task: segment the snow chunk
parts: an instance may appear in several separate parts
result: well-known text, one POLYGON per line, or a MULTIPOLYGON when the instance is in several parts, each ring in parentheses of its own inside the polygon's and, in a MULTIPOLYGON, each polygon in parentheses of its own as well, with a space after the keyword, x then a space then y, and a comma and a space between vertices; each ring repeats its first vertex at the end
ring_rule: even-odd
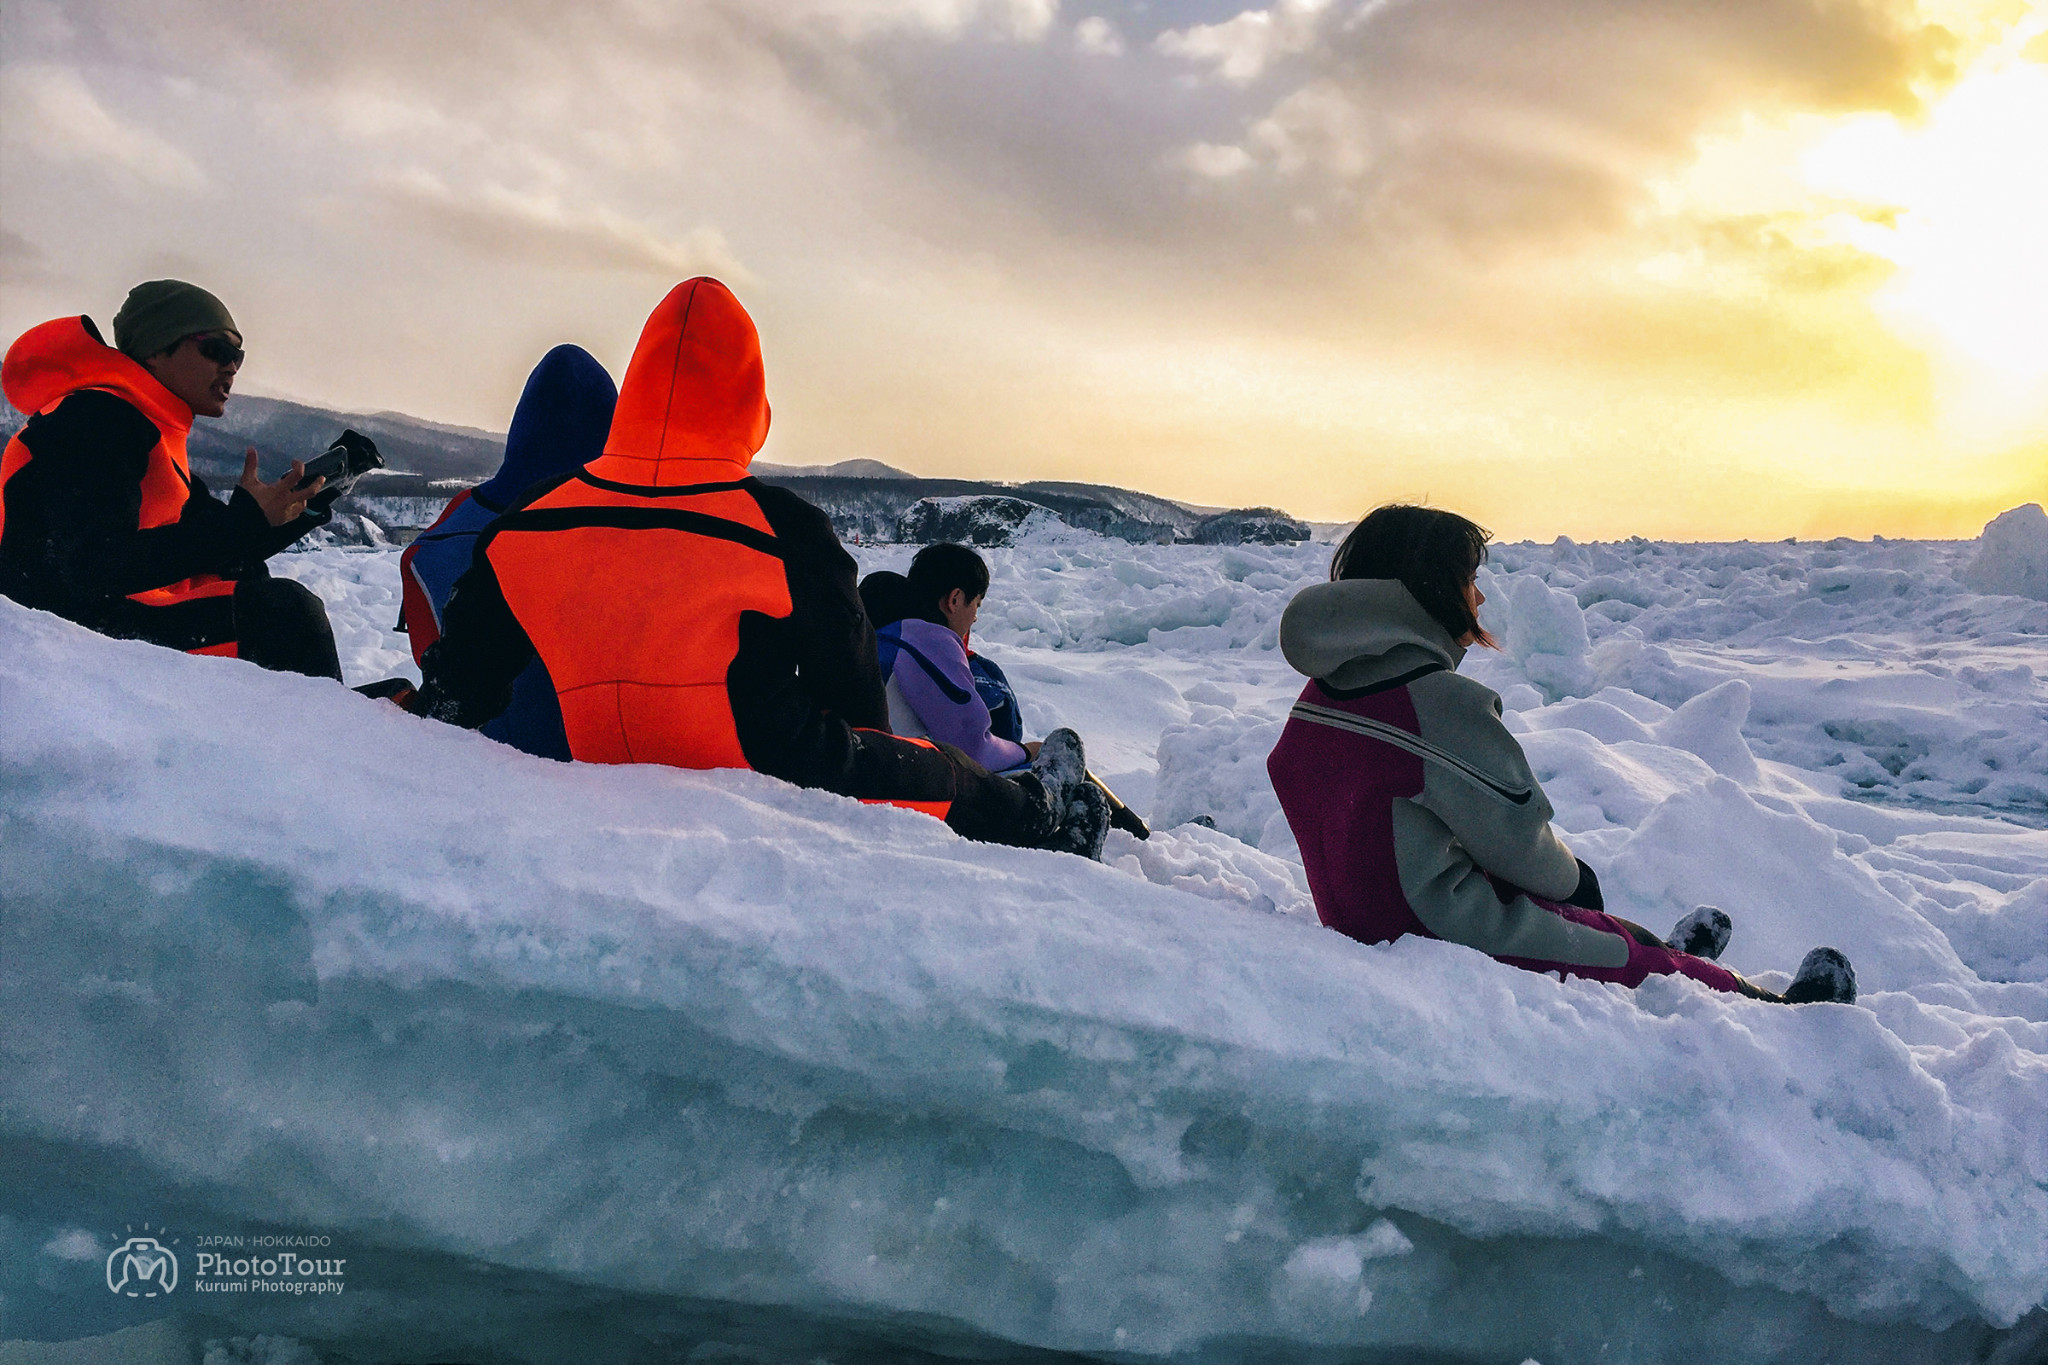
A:
POLYGON ((1264 847, 1268 830, 1286 824, 1265 763, 1278 741, 1284 723, 1197 702, 1187 722, 1166 727, 1158 743, 1158 784, 1155 795, 1155 822, 1166 829, 1206 815, 1216 829, 1254 847, 1264 847))
POLYGON ((1756 786, 1762 774, 1741 730, 1751 707, 1751 691, 1746 681, 1735 678, 1692 698, 1671 714, 1655 723, 1654 731, 1658 742, 1696 754, 1716 771, 1747 786, 1756 786))
POLYGON ((2039 503, 2029 503, 2002 513, 1986 525, 1979 539, 1976 555, 1957 577, 1976 592, 2048 600, 2048 512, 2039 503))
POLYGON ((1409 1255, 1415 1246, 1391 1221, 1383 1218, 1376 1221, 1363 1233, 1355 1236, 1324 1238, 1303 1243, 1289 1257, 1282 1270, 1289 1276, 1302 1279, 1320 1279, 1356 1282, 1366 1260, 1409 1255))
POLYGON ((42 1248, 44 1254, 62 1260, 85 1261, 98 1260, 108 1253, 96 1235, 84 1229, 70 1228, 61 1231, 50 1239, 42 1248))
POLYGON ((2014 982, 2048 981, 2048 877, 2026 883, 2000 900, 1986 905, 1973 899, 1953 908, 1931 904, 1926 911, 1947 937, 1961 959, 1985 979, 2014 982))
POLYGON ((1316 923, 1317 915, 1300 864, 1256 849, 1221 831, 1192 823, 1157 831, 1143 841, 1113 830, 1104 849, 1104 862, 1158 885, 1261 912, 1288 914, 1316 923))
POLYGON ((1482 608, 1482 622, 1498 639, 1504 653, 1550 701, 1589 694, 1598 686, 1588 659, 1590 644, 1585 615, 1576 598, 1569 592, 1553 588, 1533 574, 1491 575, 1492 583, 1481 585, 1489 600, 1482 608))

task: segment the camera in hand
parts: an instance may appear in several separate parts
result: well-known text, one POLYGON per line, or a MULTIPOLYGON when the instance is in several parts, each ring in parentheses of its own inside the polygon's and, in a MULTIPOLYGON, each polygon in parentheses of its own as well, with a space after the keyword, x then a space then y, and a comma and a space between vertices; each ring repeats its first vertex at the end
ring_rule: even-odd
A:
POLYGON ((306 464, 303 477, 297 488, 304 488, 315 479, 324 478, 327 482, 308 502, 309 509, 323 513, 348 492, 365 473, 385 467, 385 462, 372 439, 346 428, 327 450, 306 464))

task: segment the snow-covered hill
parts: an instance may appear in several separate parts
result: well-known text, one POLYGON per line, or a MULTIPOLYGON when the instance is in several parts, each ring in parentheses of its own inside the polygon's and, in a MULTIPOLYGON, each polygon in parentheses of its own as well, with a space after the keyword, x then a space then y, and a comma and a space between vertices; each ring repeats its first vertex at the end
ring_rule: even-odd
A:
MULTIPOLYGON (((935 822, 737 774, 547 764, 318 683, 102 639, 0 602, 0 1322, 0 1337, 71 1338, 163 1316, 229 1358, 535 1360, 1020 1358, 1034 1348, 1107 1358, 1698 1362, 2028 1360, 2048 1336, 2048 672, 2048 604, 1965 589, 1970 544, 1502 546, 1486 574, 1487 620, 1507 647, 1466 667, 1503 694, 1570 839, 1632 916, 1659 925, 1704 900, 1736 915, 1731 964, 1766 977, 1821 940, 1852 954, 1866 991, 1857 1007, 1772 1008, 1661 980, 1637 992, 1525 974, 1440 942, 1361 947, 1318 927, 1262 764, 1297 684, 1275 648, 1287 595, 1326 572, 1328 546, 1145 547, 1067 533, 999 551, 978 642, 1018 683, 1030 730, 1075 724, 1107 780, 1162 827, 1146 844, 1115 835, 1104 864, 962 843, 935 822), (346 1293, 129 1300, 106 1291, 106 1255, 144 1221, 177 1235, 323 1235, 350 1258, 346 1293)), ((393 551, 328 549, 277 561, 328 598, 353 682, 402 670, 393 551)), ((863 566, 903 568, 911 548, 881 547, 863 566)))
MULTIPOLYGON (((366 477, 339 509, 348 516, 369 518, 376 537, 403 545, 434 519, 452 495, 494 474, 504 455, 504 435, 392 413, 351 414, 275 398, 237 394, 222 418, 196 421, 188 443, 192 467, 220 494, 239 477, 246 448, 256 448, 265 478, 280 475, 292 460, 316 456, 346 427, 376 440, 388 467, 366 477)), ((969 479, 923 478, 873 459, 852 459, 824 465, 786 466, 760 461, 753 471, 765 481, 791 488, 828 512, 842 538, 892 542, 901 519, 914 504, 929 498, 1026 498, 1073 527, 1140 543, 1186 540, 1217 544, 1309 537, 1309 527, 1268 509, 1220 509, 1199 507, 1107 485, 1053 481, 1014 483, 969 479)), ((19 429, 26 419, 0 398, 0 439, 19 429)), ((366 536, 350 528, 340 539, 345 543, 361 542, 366 536)))

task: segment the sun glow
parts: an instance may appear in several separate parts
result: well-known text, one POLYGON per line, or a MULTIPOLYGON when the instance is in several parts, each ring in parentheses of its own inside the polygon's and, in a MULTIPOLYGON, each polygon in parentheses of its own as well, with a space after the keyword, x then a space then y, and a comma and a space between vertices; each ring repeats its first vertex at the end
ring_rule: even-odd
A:
POLYGON ((1975 424, 2036 420, 2048 406, 2048 67, 2007 52, 1984 58, 1914 127, 1884 116, 1856 119, 1817 144, 1803 159, 1804 180, 1816 192, 1869 205, 1878 212, 1832 214, 1822 224, 1836 239, 1895 264, 1897 273, 1872 300, 1891 329, 1930 353, 1943 371, 1951 415, 1975 424))

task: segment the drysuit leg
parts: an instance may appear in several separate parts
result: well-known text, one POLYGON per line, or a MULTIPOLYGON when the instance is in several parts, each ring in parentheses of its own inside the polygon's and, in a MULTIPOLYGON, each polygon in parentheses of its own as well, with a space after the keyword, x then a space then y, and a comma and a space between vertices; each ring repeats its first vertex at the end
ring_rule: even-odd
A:
POLYGON ((874 730, 854 729, 851 761, 844 777, 829 787, 843 795, 912 806, 937 816, 963 837, 980 842, 1036 848, 1050 835, 1045 809, 1017 780, 992 774, 955 747, 930 741, 914 741, 874 730))
POLYGON ((1720 991, 1767 999, 1778 998, 1714 962, 1670 949, 1654 934, 1640 926, 1594 910, 1528 895, 1535 905, 1577 923, 1617 935, 1627 943, 1629 956, 1626 964, 1610 968, 1518 958, 1499 958, 1509 964, 1540 972, 1558 971, 1588 979, 1616 982, 1633 988, 1652 975, 1684 975, 1720 991))
POLYGON ((1043 799, 1033 796, 1018 779, 1025 774, 1010 776, 992 774, 961 751, 944 744, 938 746, 954 767, 957 794, 945 822, 963 837, 976 841, 1022 847, 1042 847, 1051 835, 1050 809, 1043 799))
MULTIPOLYGON (((1579 886, 1562 904, 1553 903, 1537 897, 1530 897, 1537 904, 1561 912, 1566 909, 1584 909, 1604 913, 1604 901, 1596 872, 1582 860, 1578 860, 1581 873, 1579 886)), ((1628 935, 1638 947, 1669 953, 1675 958, 1698 962, 1707 961, 1673 949, 1665 939, 1643 926, 1619 916, 1605 915, 1606 919, 1628 935)), ((1733 990, 1751 998, 1782 1002, 1782 997, 1755 985, 1736 973, 1725 972, 1734 982, 1733 990)), ((1697 978, 1718 989, 1731 989, 1707 978, 1697 978)), ((1496 881, 1496 889, 1504 895, 1512 894, 1512 889, 1502 890, 1505 884, 1496 881)), ((1648 974, 1665 974, 1652 965, 1648 974)))
POLYGON ((233 596, 238 657, 268 669, 342 681, 342 673, 333 632, 320 597, 293 580, 258 577, 238 582, 233 596))
POLYGON ((1651 947, 1669 948, 1669 944, 1664 939, 1645 927, 1618 916, 1608 916, 1613 922, 1624 930, 1639 944, 1651 947))

